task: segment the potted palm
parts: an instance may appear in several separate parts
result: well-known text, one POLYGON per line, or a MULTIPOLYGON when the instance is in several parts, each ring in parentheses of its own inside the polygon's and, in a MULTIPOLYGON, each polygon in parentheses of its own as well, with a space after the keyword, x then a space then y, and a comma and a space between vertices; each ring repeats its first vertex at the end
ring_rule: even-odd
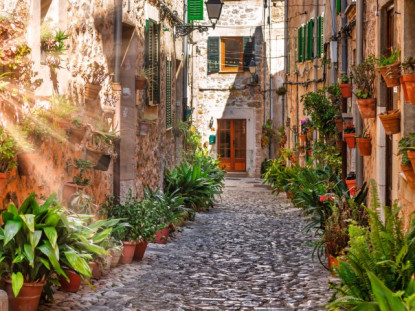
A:
POLYGON ((349 148, 351 149, 355 148, 356 144, 355 137, 356 137, 355 128, 354 124, 350 121, 346 121, 343 128, 344 134, 344 138, 349 148))
POLYGON ((350 98, 352 95, 352 85, 349 81, 349 77, 345 74, 342 74, 339 79, 339 87, 341 94, 343 98, 350 98))
POLYGON ((366 128, 362 133, 360 136, 356 137, 356 143, 359 150, 360 155, 363 156, 370 156, 371 154, 371 149, 372 147, 370 134, 369 136, 368 132, 368 128, 366 128))
POLYGON ((387 87, 392 87, 400 85, 400 66, 399 59, 401 51, 399 49, 397 50, 391 49, 390 56, 386 57, 385 55, 381 55, 381 58, 377 59, 376 60, 378 66, 377 70, 378 69, 386 83, 387 87))
POLYGON ((380 114, 379 117, 382 123, 384 128, 387 135, 391 135, 396 134, 400 132, 400 126, 401 114, 399 109, 395 109, 397 110, 388 111, 380 114))
POLYGON ((402 79, 402 85, 405 97, 405 100, 409 102, 410 104, 415 105, 415 58, 411 56, 408 56, 401 65, 404 72, 402 79))
POLYGON ((78 169, 78 174, 73 177, 73 181, 64 183, 63 192, 63 201, 69 203, 72 197, 77 191, 85 189, 85 187, 89 185, 90 179, 84 176, 87 171, 92 168, 92 164, 90 161, 81 159, 75 159, 73 166, 77 171, 78 169))
POLYGON ((357 102, 361 116, 363 119, 376 117, 376 101, 374 97, 375 86, 374 84, 376 76, 375 67, 375 59, 372 54, 360 64, 352 66, 352 77, 356 83, 357 89, 355 94, 357 98, 357 102))
POLYGON ((7 134, 2 126, 0 126, 0 196, 2 195, 7 185, 10 175, 11 170, 18 164, 15 159, 17 150, 16 144, 12 137, 7 134))

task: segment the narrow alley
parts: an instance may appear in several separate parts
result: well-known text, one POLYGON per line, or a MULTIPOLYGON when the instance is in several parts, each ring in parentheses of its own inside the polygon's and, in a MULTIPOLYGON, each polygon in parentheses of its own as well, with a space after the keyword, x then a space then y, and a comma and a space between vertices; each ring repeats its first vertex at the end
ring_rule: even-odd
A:
POLYGON ((228 178, 221 202, 207 213, 198 213, 194 222, 190 222, 165 245, 150 244, 142 262, 135 261, 132 265, 122 265, 112 270, 111 275, 95 282, 96 292, 84 285, 78 293, 72 294, 56 291, 54 305, 42 305, 40 310, 172 310, 324 310, 323 304, 330 298, 330 293, 327 289, 328 274, 317 261, 311 258, 311 238, 302 229, 305 224, 300 215, 300 210, 292 208, 284 193, 277 198, 261 184, 261 179, 228 178))

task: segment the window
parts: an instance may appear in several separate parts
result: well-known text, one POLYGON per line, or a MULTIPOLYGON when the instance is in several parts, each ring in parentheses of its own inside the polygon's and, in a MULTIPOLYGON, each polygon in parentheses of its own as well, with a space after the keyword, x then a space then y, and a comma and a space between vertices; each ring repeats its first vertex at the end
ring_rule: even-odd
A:
POLYGON ((314 19, 311 19, 307 24, 307 36, 306 41, 307 43, 306 60, 312 60, 314 57, 314 19))
POLYGON ((297 36, 298 42, 298 62, 301 63, 305 60, 305 25, 303 25, 298 28, 298 38, 297 36))
POLYGON ((254 37, 208 37, 208 56, 207 54, 208 61, 208 73, 221 72, 240 72, 249 70, 248 66, 252 58, 255 56, 254 51, 254 37))
POLYGON ((146 34, 145 41, 146 45, 145 60, 145 70, 149 80, 147 91, 146 104, 153 106, 159 104, 160 94, 160 31, 160 24, 158 24, 152 20, 148 20, 146 24, 146 34))
POLYGON ((317 20, 318 33, 317 42, 317 56, 318 58, 322 58, 323 57, 324 49, 324 45, 325 41, 324 36, 324 16, 320 16, 317 20))
POLYGON ((172 127, 172 61, 170 60, 166 60, 166 111, 166 129, 168 129, 172 127))

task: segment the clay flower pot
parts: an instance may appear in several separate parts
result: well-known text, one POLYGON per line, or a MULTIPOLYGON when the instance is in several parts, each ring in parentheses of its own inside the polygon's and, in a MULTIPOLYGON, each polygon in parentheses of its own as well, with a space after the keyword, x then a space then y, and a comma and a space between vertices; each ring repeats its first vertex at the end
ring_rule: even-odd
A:
POLYGON ((415 105, 415 74, 404 74, 403 77, 404 84, 406 89, 407 93, 408 100, 407 100, 410 104, 415 105))
POLYGON ((111 262, 111 268, 112 268, 117 266, 119 262, 121 257, 121 253, 119 252, 111 252, 112 257, 111 262))
POLYGON ((309 157, 310 156, 311 158, 312 154, 312 150, 311 149, 307 149, 307 153, 309 157))
POLYGON ((338 132, 341 132, 343 129, 343 119, 341 118, 337 119, 335 119, 335 122, 338 132))
POLYGON ((305 134, 299 134, 299 138, 300 142, 306 142, 307 135, 305 134))
POLYGON ((92 262, 89 263, 89 264, 93 279, 99 280, 101 278, 102 274, 102 272, 100 264, 94 261, 92 262))
POLYGON ((103 261, 102 273, 105 275, 109 273, 111 268, 112 256, 113 255, 109 254, 104 256, 103 261))
POLYGON ((8 172, 6 173, 0 173, 0 197, 3 194, 5 189, 6 189, 7 185, 8 182, 10 177, 10 173, 8 172))
POLYGON ((414 168, 415 166, 415 150, 408 150, 407 153, 408 157, 411 162, 412 168, 414 168))
POLYGON ((346 185, 347 185, 351 195, 352 195, 352 196, 356 194, 356 179, 348 179, 350 180, 345 180, 346 185))
POLYGON ((169 226, 166 226, 166 227, 162 229, 156 233, 156 237, 154 238, 153 243, 160 244, 166 244, 167 242, 170 230, 169 226))
POLYGON ((147 82, 148 82, 147 78, 139 76, 136 76, 135 79, 135 86, 137 90, 141 90, 145 89, 146 85, 147 87, 147 82))
POLYGON ((403 172, 405 176, 407 183, 411 190, 415 190, 415 173, 411 165, 409 166, 403 166, 401 163, 401 169, 403 172))
POLYGON ((385 81, 386 85, 388 88, 400 85, 400 63, 395 63, 395 64, 379 67, 378 69, 382 76, 385 81))
POLYGON ((293 198, 293 194, 290 192, 286 192, 286 198, 288 199, 292 199, 293 198))
POLYGON ((65 129, 69 128, 71 121, 69 119, 65 119, 56 117, 53 117, 53 121, 52 121, 54 126, 59 127, 57 128, 65 129))
POLYGON ((73 195, 80 190, 84 190, 86 186, 77 185, 77 184, 70 182, 66 182, 63 187, 62 200, 67 203, 69 203, 70 200, 73 195))
POLYGON ((141 242, 137 242, 134 255, 134 259, 139 260, 139 261, 143 259, 148 243, 149 242, 143 241, 139 241, 141 242))
POLYGON ((292 156, 290 159, 290 161, 293 165, 294 164, 297 162, 297 157, 296 156, 292 156))
POLYGON ((84 138, 86 133, 86 128, 85 126, 77 127, 73 126, 68 129, 69 139, 68 137, 69 142, 73 143, 74 144, 80 144, 84 138))
POLYGON ((371 144, 371 138, 369 137, 357 137, 356 139, 356 143, 359 150, 360 155, 363 156, 370 156, 371 154, 372 145, 371 144))
POLYGON ((356 146, 356 142, 355 133, 344 133, 344 138, 347 144, 350 149, 354 149, 356 146))
POLYGON ((376 116, 376 102, 375 98, 370 98, 368 99, 357 99, 357 102, 358 106, 362 119, 375 118, 376 116))
POLYGON ((136 246, 136 242, 132 242, 124 241, 123 244, 123 251, 121 255, 120 262, 122 264, 130 264, 133 260, 134 255, 136 246))
POLYGON ((18 166, 18 171, 20 176, 29 176, 34 174, 34 168, 37 163, 38 155, 38 153, 26 153, 22 152, 17 154, 18 166))
POLYGON ((9 310, 37 311, 39 303, 41 294, 44 286, 47 282, 29 283, 24 283, 17 297, 14 297, 14 295, 12 287, 11 280, 5 280, 5 288, 8 296, 9 304, 9 310))
POLYGON ((339 84, 339 87, 343 98, 350 98, 352 95, 352 84, 346 83, 348 84, 339 84))
POLYGON ((405 82, 403 78, 404 77, 400 77, 400 80, 402 88, 404 95, 404 101, 408 102, 409 100, 408 94, 405 82))
POLYGON ((95 168, 95 166, 97 166, 101 158, 105 153, 106 152, 98 150, 88 147, 87 145, 86 150, 86 160, 89 160, 95 168))
POLYGON ((396 111, 388 114, 382 114, 378 116, 381 121, 385 130, 386 135, 391 135, 396 134, 400 132, 400 121, 401 115, 400 111, 396 111))
POLYGON ((86 83, 85 88, 85 99, 88 100, 93 101, 97 99, 100 91, 102 87, 101 85, 97 85, 89 83, 86 83))
POLYGON ((76 271, 68 268, 64 268, 64 270, 69 279, 69 282, 62 276, 59 277, 59 282, 61 285, 61 290, 65 292, 70 292, 75 293, 79 290, 81 283, 81 278, 76 271))

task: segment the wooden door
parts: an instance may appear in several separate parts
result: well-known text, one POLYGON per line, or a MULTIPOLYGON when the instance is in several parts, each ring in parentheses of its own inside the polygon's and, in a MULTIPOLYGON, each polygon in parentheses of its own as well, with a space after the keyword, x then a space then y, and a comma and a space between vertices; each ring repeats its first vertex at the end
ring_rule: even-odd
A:
POLYGON ((218 153, 221 162, 221 166, 225 166, 225 171, 246 172, 246 119, 220 119, 218 122, 218 153))

